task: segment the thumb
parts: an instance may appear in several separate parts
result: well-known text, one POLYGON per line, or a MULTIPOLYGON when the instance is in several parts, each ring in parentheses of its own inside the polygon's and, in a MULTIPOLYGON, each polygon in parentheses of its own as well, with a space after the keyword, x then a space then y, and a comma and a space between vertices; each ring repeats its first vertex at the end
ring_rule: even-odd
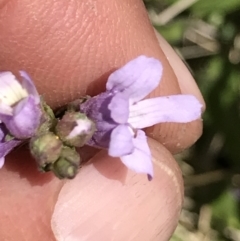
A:
POLYGON ((183 192, 182 179, 177 165, 172 156, 162 145, 149 138, 149 144, 153 155, 154 169, 154 178, 150 183, 147 179, 146 175, 137 174, 127 169, 119 160, 108 157, 104 151, 97 154, 88 165, 82 168, 81 173, 74 180, 67 182, 61 190, 58 198, 52 218, 52 229, 58 241, 86 240, 90 241, 101 240, 112 240, 116 241, 129 240, 127 241, 136 240, 140 241, 155 240, 168 241, 176 226, 182 203, 183 192))

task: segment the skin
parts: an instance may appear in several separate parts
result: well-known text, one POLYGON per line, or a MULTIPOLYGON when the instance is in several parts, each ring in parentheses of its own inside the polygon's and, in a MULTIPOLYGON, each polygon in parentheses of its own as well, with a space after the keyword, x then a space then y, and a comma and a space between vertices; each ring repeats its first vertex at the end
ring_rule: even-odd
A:
MULTIPOLYGON (((96 152, 91 149, 82 150, 89 163, 83 167, 75 179, 67 182, 58 180, 50 173, 46 174, 39 173, 26 147, 20 147, 6 158, 6 163, 0 171, 0 239, 9 241, 56 240, 136 240, 140 241, 151 240, 168 240, 176 227, 182 204, 183 192, 183 185, 180 171, 172 155, 190 147, 201 136, 202 126, 201 119, 187 124, 160 124, 146 130, 149 137, 149 143, 153 157, 155 175, 152 182, 148 182, 145 175, 133 173, 125 168, 119 160, 108 157, 105 151, 96 152)), ((43 2, 38 0, 0 0, 0 71, 9 70, 15 72, 26 70, 34 81, 39 92, 52 107, 56 108, 85 94, 94 95, 104 91, 107 77, 112 71, 141 54, 158 58, 164 66, 163 78, 159 87, 150 94, 151 97, 183 93, 193 94, 204 104, 203 99, 192 77, 178 57, 161 36, 156 36, 147 16, 143 3, 139 0, 89 0, 84 1, 74 0, 66 1, 47 0, 43 2)))

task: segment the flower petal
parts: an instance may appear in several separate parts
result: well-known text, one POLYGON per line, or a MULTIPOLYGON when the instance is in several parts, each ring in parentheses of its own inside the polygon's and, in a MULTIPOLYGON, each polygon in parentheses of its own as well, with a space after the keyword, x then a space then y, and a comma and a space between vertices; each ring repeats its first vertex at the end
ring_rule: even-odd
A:
POLYGON ((21 71, 19 72, 21 76, 23 81, 22 80, 22 84, 23 88, 27 90, 28 94, 33 96, 35 101, 35 104, 39 104, 40 102, 40 98, 35 86, 29 75, 24 71, 21 71))
POLYGON ((22 99, 26 98, 28 95, 27 91, 26 91, 18 81, 14 75, 10 72, 1 72, 0 75, 0 102, 5 104, 9 106, 11 106, 15 104, 21 100, 22 99))
POLYGON ((158 123, 170 122, 185 123, 190 122, 197 119, 201 117, 201 111, 202 105, 194 96, 190 95, 173 95, 171 96, 154 98, 141 101, 134 105, 130 106, 130 114, 128 122, 133 128, 139 128, 139 129, 147 127, 154 125, 158 123))
POLYGON ((6 127, 13 136, 19 139, 25 139, 30 137, 35 134, 36 130, 38 127, 40 123, 41 111, 39 106, 35 104, 35 100, 33 96, 30 96, 21 101, 14 107, 13 112, 13 116, 9 116, 0 114, 0 118, 4 123, 6 127))
POLYGON ((87 144, 91 146, 103 148, 108 148, 109 146, 110 139, 110 135, 112 131, 117 125, 111 117, 111 113, 109 109, 108 110, 108 106, 111 101, 113 97, 113 93, 109 91, 106 91, 96 96, 91 98, 82 104, 80 106, 80 112, 86 114, 86 116, 94 122, 96 126, 96 130, 93 136, 89 141, 87 144))
POLYGON ((106 86, 107 90, 114 90, 122 92, 128 96, 129 96, 131 103, 137 102, 145 97, 153 90, 157 87, 160 81, 162 74, 162 64, 157 59, 151 58, 144 56, 140 56, 126 64, 126 65, 112 73, 109 77, 106 86))
MULTIPOLYGON (((9 115, 11 116, 13 111, 11 107, 8 105, 4 103, 1 103, 0 101, 0 114, 9 115)), ((1 121, 1 116, 0 119, 1 121)))
POLYGON ((128 126, 124 125, 119 125, 113 130, 111 134, 109 147, 108 154, 113 157, 120 157, 124 155, 127 155, 133 152, 134 148, 133 141, 133 134, 135 133, 131 133, 131 130, 128 126))
POLYGON ((153 176, 153 169, 152 158, 150 150, 148 145, 146 136, 143 130, 138 130, 136 138, 133 139, 134 148, 134 152, 132 154, 123 156, 121 157, 121 161, 130 169, 136 172, 140 173, 144 173, 148 174, 150 180, 153 176))
POLYGON ((127 122, 129 115, 129 100, 124 94, 120 92, 121 93, 117 93, 112 99, 108 107, 111 112, 111 116, 113 120, 117 123, 122 124, 127 123, 127 122))
POLYGON ((98 132, 99 131, 108 131, 111 129, 115 128, 116 124, 111 117, 111 114, 109 108, 108 110, 108 106, 111 101, 113 97, 113 93, 108 91, 109 92, 104 92, 96 96, 91 98, 82 104, 80 106, 80 112, 85 114, 86 116, 92 120, 93 120, 97 127, 98 132))

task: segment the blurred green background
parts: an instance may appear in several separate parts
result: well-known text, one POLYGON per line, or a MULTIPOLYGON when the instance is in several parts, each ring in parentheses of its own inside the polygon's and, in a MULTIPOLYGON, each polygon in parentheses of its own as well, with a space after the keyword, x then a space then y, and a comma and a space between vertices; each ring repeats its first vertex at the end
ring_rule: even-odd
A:
POLYGON ((179 224, 171 240, 172 241, 240 241, 240 0, 145 0, 144 2, 148 10, 151 21, 155 27, 168 41, 175 49, 189 68, 197 82, 206 101, 207 109, 203 117, 204 121, 204 129, 202 137, 191 149, 176 157, 184 175, 185 187, 185 201, 179 224))

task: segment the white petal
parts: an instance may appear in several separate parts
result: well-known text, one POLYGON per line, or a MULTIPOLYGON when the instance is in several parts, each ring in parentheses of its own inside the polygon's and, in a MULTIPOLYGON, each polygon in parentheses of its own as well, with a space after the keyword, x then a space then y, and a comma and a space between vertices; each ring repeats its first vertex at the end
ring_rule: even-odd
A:
POLYGON ((194 96, 190 95, 173 95, 171 96, 154 98, 141 101, 134 105, 130 106, 130 113, 129 117, 128 122, 133 128, 139 128, 139 129, 151 126, 160 123, 168 122, 185 123, 201 118, 201 111, 202 105, 194 96))
POLYGON ((108 152, 109 156, 115 157, 119 157, 132 153, 134 149, 133 140, 133 134, 134 134, 128 126, 124 125, 119 125, 112 131, 110 139, 109 148, 108 152))
POLYGON ((153 176, 153 169, 152 158, 149 146, 148 145, 146 136, 144 132, 140 130, 138 130, 136 138, 133 139, 134 147, 134 151, 132 154, 123 156, 121 157, 121 161, 130 169, 136 172, 141 173, 145 173, 149 175, 150 180, 153 176))
POLYGON ((123 93, 130 98, 131 103, 134 103, 144 98, 153 90, 157 87, 160 81, 162 74, 162 65, 159 60, 154 58, 150 58, 145 56, 140 56, 126 64, 126 65, 112 73, 109 77, 106 86, 107 90, 116 90, 123 93))
POLYGON ((4 72, 0 73, 0 103, 3 103, 10 106, 15 104, 22 99, 28 96, 28 94, 27 92, 21 85, 17 80, 15 76, 10 72, 4 72))

